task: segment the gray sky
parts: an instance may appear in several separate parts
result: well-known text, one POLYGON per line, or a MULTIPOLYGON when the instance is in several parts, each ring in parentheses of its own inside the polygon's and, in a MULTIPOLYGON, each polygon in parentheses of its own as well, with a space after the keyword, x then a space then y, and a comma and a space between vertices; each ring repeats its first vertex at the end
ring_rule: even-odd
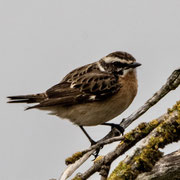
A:
MULTIPOLYGON (((132 54, 143 65, 138 69, 139 87, 139 91, 137 97, 129 108, 120 116, 116 118, 113 122, 118 122, 124 117, 126 117, 140 106, 156 91, 164 84, 167 78, 175 68, 180 67, 180 0, 175 0, 171 1, 167 0, 141 0, 137 1, 125 0, 115 0, 111 1, 99 0, 78 0, 74 1, 66 0, 0 0, 0 59, 1 63, 0 70, 1 94, 0 109, 0 140, 1 144, 0 153, 0 180, 47 180, 51 178, 57 178, 65 167, 64 163, 64 159, 77 151, 87 148, 90 144, 79 128, 66 121, 37 110, 24 111, 26 105, 20 104, 6 104, 6 96, 41 92, 60 81, 68 72, 77 67, 97 60, 111 52, 118 50, 126 51, 132 54)), ((180 88, 169 94, 136 122, 131 125, 129 129, 134 127, 139 123, 145 121, 149 121, 161 115, 178 100, 180 99, 180 88)), ((109 130, 109 128, 103 127, 92 127, 86 129, 94 139, 102 138, 109 130)), ((180 144, 174 144, 166 148, 166 153, 171 151, 177 149, 180 144)), ((111 146, 102 152, 102 155, 113 147, 111 146)), ((86 165, 90 165, 93 162, 89 161, 86 165)), ((90 179, 97 179, 97 175, 90 179)), ((83 172, 84 168, 79 170, 83 172)))

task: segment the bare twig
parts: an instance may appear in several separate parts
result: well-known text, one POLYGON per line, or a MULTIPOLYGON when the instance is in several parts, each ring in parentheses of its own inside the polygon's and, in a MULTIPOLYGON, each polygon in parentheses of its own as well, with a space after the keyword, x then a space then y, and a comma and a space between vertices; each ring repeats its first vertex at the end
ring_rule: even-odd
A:
POLYGON ((94 152, 95 150, 92 149, 92 150, 88 152, 82 157, 74 163, 69 165, 68 166, 66 169, 62 174, 59 179, 60 180, 65 180, 73 174, 75 170, 81 166, 94 152))
POLYGON ((99 148, 104 145, 110 144, 110 143, 118 141, 123 140, 123 137, 117 136, 119 137, 114 137, 98 143, 83 151, 84 156, 82 156, 79 160, 72 164, 68 165, 68 166, 64 172, 62 174, 59 179, 60 180, 64 180, 71 176, 78 167, 82 164, 94 153, 97 148, 99 148))
POLYGON ((140 124, 137 128, 133 129, 131 132, 124 135, 124 139, 114 150, 110 152, 103 158, 97 163, 92 166, 85 172, 81 175, 81 179, 86 179, 90 177, 91 175, 100 170, 102 166, 107 164, 109 165, 117 158, 121 155, 123 154, 136 144, 138 142, 145 137, 155 128, 164 120, 164 116, 162 116, 155 121, 156 122, 144 123, 140 124))
MULTIPOLYGON (((148 170, 144 168, 146 167, 150 169, 155 162, 161 157, 162 153, 157 148, 162 148, 166 145, 172 142, 177 141, 180 139, 180 112, 179 106, 180 102, 174 107, 174 109, 171 113, 167 113, 155 120, 149 123, 143 123, 145 124, 144 128, 141 123, 138 129, 131 132, 124 136, 124 140, 112 151, 110 152, 92 166, 85 172, 81 175, 81 179, 86 179, 96 172, 102 169, 102 167, 107 165, 110 166, 113 161, 136 144, 139 140, 144 139, 139 146, 135 149, 134 153, 126 158, 119 166, 118 169, 122 168, 122 172, 125 171, 124 167, 127 166, 127 173, 130 173, 130 177, 127 179, 133 179, 140 172, 148 170), (152 157, 149 160, 148 157, 152 157), (139 155, 143 152, 141 156, 139 155)), ((119 170, 118 177, 120 177, 119 173, 123 175, 119 170)))
POLYGON ((113 143, 113 142, 120 141, 124 139, 124 137, 120 136, 116 136, 118 137, 113 137, 100 142, 90 147, 90 148, 84 151, 88 151, 87 152, 92 150, 95 149, 96 149, 102 146, 113 143))

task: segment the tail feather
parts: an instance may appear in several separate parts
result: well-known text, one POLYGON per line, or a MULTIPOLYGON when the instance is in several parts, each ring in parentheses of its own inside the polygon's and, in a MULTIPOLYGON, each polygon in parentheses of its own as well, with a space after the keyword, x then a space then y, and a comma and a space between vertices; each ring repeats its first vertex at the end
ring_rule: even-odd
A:
POLYGON ((45 99, 46 96, 45 93, 43 93, 39 94, 26 95, 10 96, 6 97, 9 98, 8 104, 9 103, 36 103, 40 102, 45 99))

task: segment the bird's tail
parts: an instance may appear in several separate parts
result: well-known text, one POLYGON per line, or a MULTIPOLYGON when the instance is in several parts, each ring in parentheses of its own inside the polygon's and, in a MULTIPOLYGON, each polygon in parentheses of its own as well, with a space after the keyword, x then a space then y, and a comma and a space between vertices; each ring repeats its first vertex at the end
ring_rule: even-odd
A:
POLYGON ((40 102, 46 98, 46 94, 45 93, 41 93, 39 94, 23 95, 14 96, 10 96, 6 97, 9 98, 8 104, 9 103, 36 103, 40 102))

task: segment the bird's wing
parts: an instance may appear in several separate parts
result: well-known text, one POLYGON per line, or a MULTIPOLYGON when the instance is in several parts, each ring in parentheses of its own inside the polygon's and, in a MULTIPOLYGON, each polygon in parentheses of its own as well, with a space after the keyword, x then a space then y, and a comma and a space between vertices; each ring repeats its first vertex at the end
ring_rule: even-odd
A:
POLYGON ((86 65, 74 70, 65 76, 62 81, 58 84, 54 86, 49 89, 44 93, 37 94, 31 95, 15 96, 11 96, 9 97, 10 101, 8 102, 13 103, 37 103, 36 105, 28 107, 27 109, 44 107, 51 106, 59 106, 57 105, 66 106, 77 104, 90 102, 99 101, 103 100, 111 96, 119 91, 121 87, 121 85, 118 81, 118 77, 117 77, 110 73, 104 72, 99 71, 99 69, 96 63, 86 65))
POLYGON ((118 82, 118 80, 114 75, 102 72, 96 73, 90 72, 92 73, 87 73, 73 78, 73 80, 69 78, 63 79, 63 81, 47 90, 45 94, 46 94, 46 98, 42 101, 39 102, 39 104, 28 108, 28 109, 33 108, 37 108, 51 106, 55 106, 59 105, 66 106, 77 104, 103 100, 109 97, 118 92, 121 87, 121 86, 118 82))

